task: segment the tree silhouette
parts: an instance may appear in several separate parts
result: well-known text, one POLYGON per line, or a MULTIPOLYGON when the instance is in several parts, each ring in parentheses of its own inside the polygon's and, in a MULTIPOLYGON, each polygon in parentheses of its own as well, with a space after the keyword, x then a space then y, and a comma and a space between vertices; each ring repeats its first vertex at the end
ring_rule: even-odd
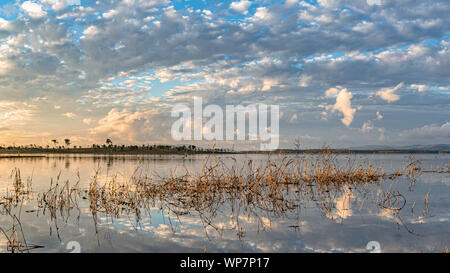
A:
POLYGON ((50 141, 54 142, 53 143, 55 148, 56 148, 56 144, 58 144, 58 141, 55 139, 54 139, 50 141))
POLYGON ((112 141, 112 140, 108 138, 109 139, 105 139, 107 140, 105 141, 107 146, 111 147, 113 142, 112 141))
POLYGON ((64 139, 64 141, 67 147, 69 147, 69 146, 71 143, 70 139, 64 139))

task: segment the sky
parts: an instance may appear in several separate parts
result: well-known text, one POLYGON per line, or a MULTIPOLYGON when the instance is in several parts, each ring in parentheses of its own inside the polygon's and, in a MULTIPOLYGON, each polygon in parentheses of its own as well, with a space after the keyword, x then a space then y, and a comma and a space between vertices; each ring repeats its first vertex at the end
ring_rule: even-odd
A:
POLYGON ((103 0, 36 0, 32 1, 0 0, 0 145, 52 145, 50 140, 70 138, 73 145, 90 145, 111 138, 115 144, 131 144, 172 143, 170 128, 174 121, 169 112, 177 104, 192 104, 194 96, 203 97, 203 104, 232 105, 267 104, 280 106, 280 148, 292 148, 293 139, 299 139, 305 148, 322 146, 347 147, 366 145, 400 145, 450 143, 450 2, 446 0, 315 0, 257 1, 103 0))

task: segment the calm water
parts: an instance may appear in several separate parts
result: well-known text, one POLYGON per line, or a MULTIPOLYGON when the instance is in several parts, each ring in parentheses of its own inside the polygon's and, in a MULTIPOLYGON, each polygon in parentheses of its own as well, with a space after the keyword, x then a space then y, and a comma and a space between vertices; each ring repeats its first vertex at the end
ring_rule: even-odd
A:
MULTIPOLYGON (((303 199, 299 196, 297 206, 282 213, 273 213, 264 209, 238 212, 233 211, 225 204, 215 215, 206 217, 199 212, 177 214, 160 204, 142 212, 139 222, 133 213, 124 213, 116 217, 100 214, 92 215, 87 200, 80 200, 79 209, 72 209, 69 215, 60 215, 55 219, 40 210, 35 198, 49 189, 51 180, 70 181, 71 185, 79 181, 81 186, 86 186, 98 170, 100 182, 114 179, 126 182, 136 171, 151 175, 155 177, 184 172, 184 168, 194 171, 200 171, 207 156, 197 155, 184 158, 180 156, 118 156, 114 157, 79 155, 58 156, 50 155, 45 158, 0 159, 0 192, 5 193, 13 187, 12 171, 16 168, 20 169, 22 180, 32 180, 32 192, 21 205, 11 210, 20 220, 27 245, 36 244, 44 247, 29 252, 69 252, 66 245, 72 241, 78 242, 84 252, 367 252, 366 246, 369 241, 379 241, 382 252, 441 252, 450 246, 450 174, 424 173, 413 181, 403 178, 395 182, 383 181, 380 186, 369 186, 359 189, 345 188, 336 192, 332 198, 303 199), (377 206, 376 196, 379 191, 389 187, 401 194, 406 201, 399 213, 377 206), (428 206, 424 205, 427 198, 428 206)), ((357 155, 360 160, 369 159, 388 173, 400 167, 408 155, 357 155)), ((450 165, 450 155, 423 154, 413 156, 423 162, 423 169, 427 170, 450 165)), ((264 162, 268 157, 264 155, 224 155, 219 157, 226 163, 253 161, 264 162)), ((13 223, 18 227, 12 216, 3 211, 0 215, 0 226, 9 237, 13 223)), ((0 251, 8 252, 6 237, 0 234, 0 251)), ((346 158, 342 156, 341 161, 346 163, 346 158)))

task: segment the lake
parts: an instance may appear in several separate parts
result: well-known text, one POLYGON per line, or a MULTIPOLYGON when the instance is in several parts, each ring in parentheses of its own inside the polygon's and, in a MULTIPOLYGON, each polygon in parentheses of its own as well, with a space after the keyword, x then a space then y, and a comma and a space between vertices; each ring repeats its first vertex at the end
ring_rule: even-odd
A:
MULTIPOLYGON (((167 201, 155 200, 149 201, 144 208, 122 209, 113 214, 100 211, 93 212, 89 199, 80 198, 68 209, 57 209, 54 215, 38 201, 58 182, 61 186, 69 180, 69 185, 77 184, 85 191, 95 176, 100 184, 113 180, 126 184, 135 175, 152 177, 155 181, 162 177, 183 175, 186 170, 200 173, 206 162, 220 161, 227 165, 264 164, 269 156, 260 154, 244 155, 194 155, 188 156, 170 155, 112 156, 90 155, 50 155, 40 158, 0 158, 0 190, 3 196, 0 224, 4 234, 0 234, 0 252, 11 252, 8 242, 13 236, 21 242, 22 251, 37 252, 71 252, 72 247, 83 252, 355 252, 369 252, 367 246, 370 241, 378 242, 382 252, 442 252, 450 247, 450 173, 446 172, 427 172, 450 167, 450 154, 415 154, 414 159, 420 161, 423 171, 410 178, 403 176, 394 179, 384 178, 377 183, 355 187, 344 185, 329 191, 318 192, 314 185, 306 185, 312 189, 308 193, 289 185, 284 189, 289 198, 290 205, 275 210, 265 199, 254 206, 245 206, 243 201, 224 199, 213 211, 208 209, 186 210, 167 201), (28 191, 15 200, 11 196, 19 169, 22 183, 27 185, 28 191), (387 208, 380 200, 380 193, 393 192, 397 209, 387 208), (8 210, 5 199, 10 201, 8 210)), ((338 155, 339 164, 345 165, 350 158, 359 162, 369 162, 390 175, 403 166, 410 155, 404 154, 373 154, 375 155, 338 155)), ((297 160, 300 155, 288 155, 288 159, 297 160)))

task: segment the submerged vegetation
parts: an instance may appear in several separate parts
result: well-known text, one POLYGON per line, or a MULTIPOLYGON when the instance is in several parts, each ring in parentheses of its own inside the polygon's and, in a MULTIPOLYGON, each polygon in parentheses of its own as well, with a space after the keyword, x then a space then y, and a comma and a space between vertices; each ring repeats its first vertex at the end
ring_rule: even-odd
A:
MULTIPOLYGON (((336 220, 343 214, 342 209, 336 206, 336 201, 343 196, 349 196, 354 192, 366 193, 370 197, 367 205, 371 204, 378 210, 389 213, 410 233, 414 233, 401 220, 399 213, 405 206, 407 200, 395 187, 402 177, 413 186, 416 176, 422 173, 422 163, 411 157, 405 160, 402 168, 388 174, 369 160, 359 161, 349 156, 345 163, 330 150, 325 148, 318 154, 304 154, 293 157, 281 156, 269 156, 266 162, 256 162, 249 160, 243 163, 228 164, 213 156, 209 156, 204 163, 201 172, 191 172, 185 166, 183 171, 173 170, 172 174, 164 177, 143 174, 138 169, 128 181, 120 182, 114 177, 106 181, 100 181, 98 170, 88 184, 80 185, 80 179, 73 185, 69 181, 61 182, 59 175, 55 181, 51 180, 48 191, 36 193, 31 190, 31 178, 24 184, 17 169, 13 172, 13 190, 6 192, 0 199, 3 214, 12 216, 12 229, 1 230, 8 243, 7 250, 14 252, 27 251, 41 246, 27 244, 20 223, 21 206, 25 199, 34 199, 37 212, 50 217, 54 224, 59 239, 57 219, 68 221, 70 213, 75 210, 80 213, 80 207, 88 207, 97 233, 97 217, 101 215, 113 218, 123 215, 133 215, 138 224, 143 216, 150 217, 150 209, 158 208, 178 219, 184 215, 197 216, 204 225, 206 237, 209 237, 211 229, 220 235, 225 228, 233 230, 240 239, 246 236, 245 226, 241 222, 241 216, 253 217, 262 229, 271 228, 267 220, 281 216, 292 220, 291 228, 298 228, 300 221, 298 211, 308 203, 314 203, 324 217, 336 220), (225 211, 231 211, 231 226, 226 227, 215 222, 215 218, 225 211), (14 208, 19 208, 18 216, 13 214, 14 208)), ((422 215, 429 213, 428 194, 425 198, 422 215)), ((414 215, 415 201, 410 210, 414 215)))

